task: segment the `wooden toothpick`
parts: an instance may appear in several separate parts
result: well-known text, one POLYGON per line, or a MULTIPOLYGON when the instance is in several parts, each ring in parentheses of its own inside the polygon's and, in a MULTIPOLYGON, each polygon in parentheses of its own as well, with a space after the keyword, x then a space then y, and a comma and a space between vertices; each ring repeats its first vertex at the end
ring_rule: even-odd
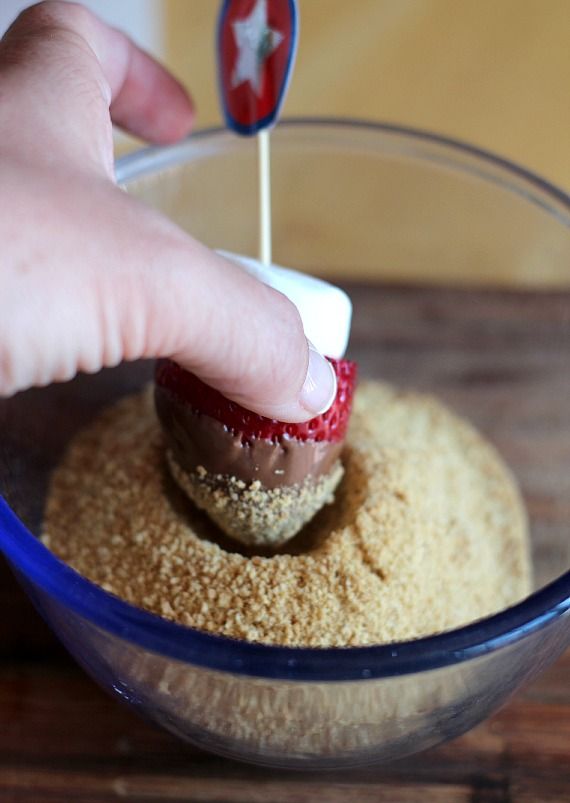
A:
POLYGON ((258 144, 258 168, 259 190, 259 259, 263 265, 270 266, 272 259, 271 198, 270 146, 270 131, 266 128, 259 131, 257 136, 258 144))
POLYGON ((296 0, 256 0, 246 3, 242 0, 223 0, 218 21, 217 48, 220 96, 227 125, 238 134, 248 136, 257 135, 259 199, 259 260, 265 266, 270 266, 272 260, 270 149, 270 128, 275 124, 286 93, 296 53, 298 37, 298 12, 296 0))

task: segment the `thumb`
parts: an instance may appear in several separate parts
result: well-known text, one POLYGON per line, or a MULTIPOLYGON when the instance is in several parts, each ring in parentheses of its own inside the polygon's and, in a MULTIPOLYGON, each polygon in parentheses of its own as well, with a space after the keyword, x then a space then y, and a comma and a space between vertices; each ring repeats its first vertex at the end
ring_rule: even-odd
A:
POLYGON ((0 217, 0 241, 7 243, 0 286, 5 312, 0 319, 0 394, 71 377, 78 370, 93 372, 127 358, 172 357, 248 409, 285 421, 304 421, 328 409, 336 393, 336 380, 330 364, 308 344, 297 309, 291 302, 197 242, 161 216, 122 193, 108 179, 109 172, 77 170, 88 154, 96 165, 110 162, 109 96, 115 117, 131 130, 161 142, 178 136, 191 122, 191 105, 182 90, 168 75, 117 32, 108 29, 80 6, 53 0, 35 7, 16 23, 0 47, 0 80, 5 99, 0 115, 4 161, 0 196, 8 213, 0 217), (40 131, 47 160, 39 159, 35 141, 40 131), (22 219, 35 238, 22 237, 22 219))
MULTIPOLYGON (((131 256, 123 280, 108 291, 114 303, 120 305, 115 317, 122 329, 121 338, 126 356, 171 357, 225 395, 251 410, 282 421, 305 421, 329 409, 336 393, 336 377, 331 365, 307 340, 298 310, 284 295, 262 283, 237 266, 172 226, 168 239, 158 236, 146 245, 137 237, 140 246, 133 252, 134 236, 129 249, 131 256), (143 353, 136 355, 136 344, 141 316, 145 322, 146 339, 143 353), (157 253, 157 265, 148 262, 151 253, 157 253), (145 265, 143 282, 141 265, 145 265)), ((137 227, 142 225, 139 209, 137 227)), ((108 293, 99 293, 105 299, 108 293)))
POLYGON ((128 359, 171 357, 247 409, 284 421, 305 421, 326 410, 335 398, 336 380, 331 365, 308 344, 297 308, 285 297, 187 235, 174 224, 103 179, 70 172, 56 174, 30 166, 5 164, 0 199, 5 195, 7 214, 0 217, 0 240, 6 243, 0 289, 4 310, 0 320, 0 395, 71 378, 77 371, 94 372, 128 359), (35 237, 13 237, 22 219, 35 237))

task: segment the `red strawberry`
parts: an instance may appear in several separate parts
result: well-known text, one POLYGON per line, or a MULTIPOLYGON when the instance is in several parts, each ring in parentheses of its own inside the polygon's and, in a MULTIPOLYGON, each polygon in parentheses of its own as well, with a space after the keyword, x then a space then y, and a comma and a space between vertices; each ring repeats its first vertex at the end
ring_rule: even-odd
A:
POLYGON ((241 436, 243 444, 258 438, 278 442, 283 435, 302 441, 321 441, 338 442, 344 439, 348 425, 357 373, 357 363, 348 360, 328 358, 335 370, 338 386, 336 398, 328 411, 304 423, 287 423, 267 418, 247 410, 234 401, 229 400, 218 391, 205 384, 193 374, 185 370, 172 360, 164 359, 157 362, 155 377, 156 385, 172 394, 190 407, 193 412, 210 416, 223 424, 229 431, 241 436))
POLYGON ((284 423, 258 415, 231 401, 171 360, 159 360, 156 369, 155 405, 165 438, 168 465, 175 481, 196 505, 207 512, 212 520, 228 535, 248 545, 274 549, 296 534, 324 504, 330 503, 343 473, 340 457, 349 419, 356 376, 356 364, 346 360, 330 359, 337 376, 338 388, 335 400, 327 412, 303 424, 284 423))

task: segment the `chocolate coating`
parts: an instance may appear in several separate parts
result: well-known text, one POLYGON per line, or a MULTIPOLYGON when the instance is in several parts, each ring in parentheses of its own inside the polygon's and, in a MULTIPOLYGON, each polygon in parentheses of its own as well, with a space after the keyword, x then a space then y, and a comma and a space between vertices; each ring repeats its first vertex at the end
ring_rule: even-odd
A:
POLYGON ((244 444, 240 435, 236 435, 215 419, 193 411, 173 394, 158 385, 155 389, 155 405, 166 439, 178 462, 185 470, 192 472, 202 465, 209 473, 233 476, 246 482, 259 480, 265 488, 270 489, 302 483, 309 476, 318 477, 329 472, 342 451, 342 443, 325 441, 301 441, 284 436, 276 442, 260 439, 244 444))

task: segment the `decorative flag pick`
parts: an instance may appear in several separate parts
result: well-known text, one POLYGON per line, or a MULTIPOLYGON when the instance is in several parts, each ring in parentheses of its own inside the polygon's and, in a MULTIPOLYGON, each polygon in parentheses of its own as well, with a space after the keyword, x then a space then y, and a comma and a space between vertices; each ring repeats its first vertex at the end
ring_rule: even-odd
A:
POLYGON ((241 135, 258 135, 260 261, 267 265, 271 264, 271 211, 269 127, 275 123, 286 93, 297 46, 297 11, 296 0, 224 0, 219 18, 218 33, 218 49, 219 83, 223 109, 227 125, 241 135))

